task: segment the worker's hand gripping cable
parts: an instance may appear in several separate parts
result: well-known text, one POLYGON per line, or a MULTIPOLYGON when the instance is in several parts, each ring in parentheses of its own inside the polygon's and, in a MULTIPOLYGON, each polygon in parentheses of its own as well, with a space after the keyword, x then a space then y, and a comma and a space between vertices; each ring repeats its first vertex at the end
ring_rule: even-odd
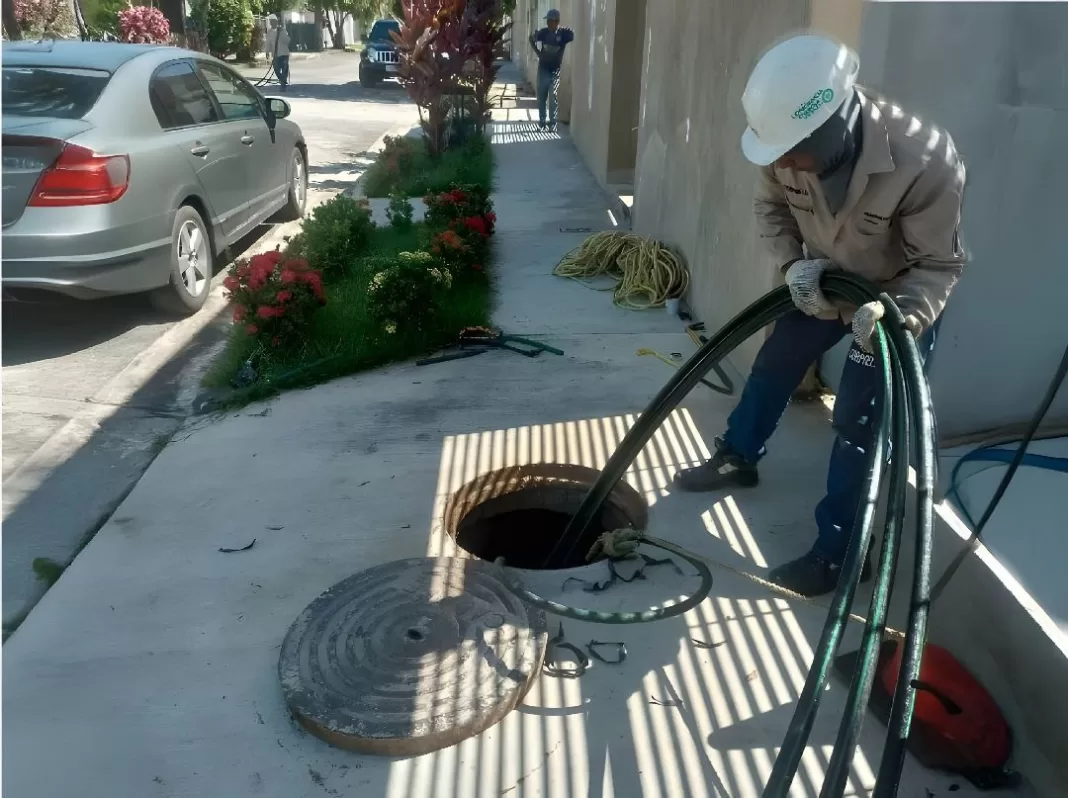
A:
POLYGON ((808 316, 816 316, 835 311, 835 307, 827 298, 820 287, 820 280, 823 274, 832 267, 831 261, 823 259, 795 261, 786 271, 785 278, 794 305, 808 316))

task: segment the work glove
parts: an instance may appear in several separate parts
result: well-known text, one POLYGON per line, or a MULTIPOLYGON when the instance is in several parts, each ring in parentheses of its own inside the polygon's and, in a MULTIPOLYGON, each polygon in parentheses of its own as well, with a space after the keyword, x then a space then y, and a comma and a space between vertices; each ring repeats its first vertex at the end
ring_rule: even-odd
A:
POLYGON ((805 314, 811 316, 818 316, 835 310, 835 306, 826 298, 819 286, 821 275, 832 266, 831 261, 824 259, 795 261, 786 271, 785 280, 789 288, 794 305, 805 314))
MULTIPOLYGON (((881 301, 872 301, 861 306, 855 311, 852 321, 852 330, 855 342, 865 352, 874 353, 874 335, 877 324, 884 316, 885 309, 881 301)), ((918 338, 923 327, 915 316, 909 315, 905 317, 906 326, 914 338, 918 338)))
POLYGON ((880 301, 872 301, 861 306, 855 311, 852 321, 852 332, 856 345, 867 353, 874 353, 874 343, 873 339, 877 324, 883 318, 885 311, 884 307, 880 301))

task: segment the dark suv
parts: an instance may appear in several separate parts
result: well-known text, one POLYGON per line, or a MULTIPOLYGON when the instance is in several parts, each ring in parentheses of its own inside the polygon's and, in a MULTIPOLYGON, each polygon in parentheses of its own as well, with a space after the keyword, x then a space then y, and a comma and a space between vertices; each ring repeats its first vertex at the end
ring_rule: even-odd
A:
POLYGON ((398 55, 391 33, 399 32, 400 26, 397 20, 382 20, 375 21, 368 35, 364 37, 364 42, 359 70, 359 77, 362 87, 373 88, 386 78, 396 78, 398 69, 398 55))

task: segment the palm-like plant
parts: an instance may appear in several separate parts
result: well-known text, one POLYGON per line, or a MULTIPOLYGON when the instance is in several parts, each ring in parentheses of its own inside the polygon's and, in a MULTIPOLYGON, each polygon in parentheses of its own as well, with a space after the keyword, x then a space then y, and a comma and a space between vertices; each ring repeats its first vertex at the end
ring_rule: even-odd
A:
POLYGON ((467 66, 464 73, 465 81, 469 83, 473 92, 476 106, 476 123, 478 134, 483 134, 491 113, 490 91, 500 68, 496 63, 496 54, 512 24, 503 22, 501 0, 466 0, 462 17, 464 56, 467 66))
POLYGON ((392 33, 398 49, 398 74, 409 95, 419 108, 421 125, 430 155, 435 158, 444 150, 448 123, 445 96, 455 93, 465 62, 462 19, 465 5, 465 0, 404 0, 404 15, 399 32, 392 33))

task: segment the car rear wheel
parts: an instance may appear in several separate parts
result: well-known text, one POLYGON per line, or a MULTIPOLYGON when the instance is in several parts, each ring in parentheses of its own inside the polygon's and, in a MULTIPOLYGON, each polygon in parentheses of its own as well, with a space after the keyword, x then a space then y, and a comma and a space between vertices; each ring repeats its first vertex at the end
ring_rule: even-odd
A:
POLYGON ((191 206, 182 206, 177 211, 173 228, 171 251, 171 278, 169 284, 151 293, 152 304, 168 314, 187 316, 195 314, 204 304, 210 291, 213 271, 213 256, 210 238, 205 224, 199 213, 191 206))
POLYGON ((289 188, 287 204, 276 214, 275 221, 282 222, 289 222, 303 218, 306 208, 308 188, 308 174, 304 153, 298 148, 294 148, 289 169, 289 188))

